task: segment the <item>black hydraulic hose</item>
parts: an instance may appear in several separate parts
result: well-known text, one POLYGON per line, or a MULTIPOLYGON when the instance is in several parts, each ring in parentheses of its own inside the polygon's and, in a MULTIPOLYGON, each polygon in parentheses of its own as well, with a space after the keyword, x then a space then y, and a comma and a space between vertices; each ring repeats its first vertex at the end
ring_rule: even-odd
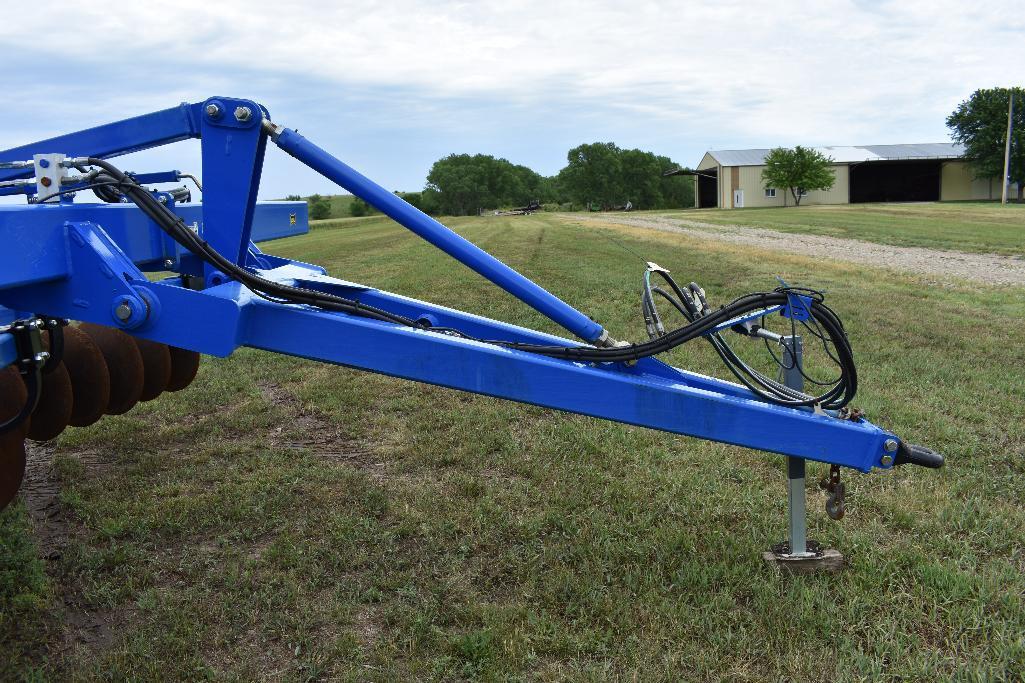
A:
MULTIPOLYGON (((88 158, 86 163, 103 169, 116 183, 119 190, 176 241, 209 265, 223 272, 260 295, 281 303, 300 304, 367 317, 411 327, 423 327, 414 320, 347 298, 270 281, 225 258, 185 225, 181 219, 132 178, 103 159, 88 158)), ((787 304, 793 290, 778 290, 745 295, 715 311, 708 310, 685 325, 647 342, 604 348, 588 346, 558 346, 499 340, 477 340, 488 343, 555 358, 592 363, 630 362, 663 353, 692 340, 715 332, 714 328, 735 318, 758 310, 787 304)), ((840 408, 852 399, 856 388, 856 373, 852 354, 839 319, 822 301, 820 296, 812 295, 809 313, 831 340, 842 340, 837 349, 843 379, 833 389, 818 397, 807 396, 765 378, 769 390, 758 389, 738 375, 747 387, 766 400, 789 406, 819 405, 824 408, 840 408)), ((672 279, 663 275, 680 299, 698 305, 672 279)), ((723 358, 735 373, 733 361, 746 371, 751 370, 729 351, 723 358)), ((439 330, 438 332, 476 339, 457 330, 439 330)), ((645 305, 654 311, 654 303, 648 292, 645 305)), ((713 340, 713 345, 720 351, 720 345, 713 340)))
MULTIPOLYGON (((794 389, 757 371, 740 358, 719 332, 707 334, 706 338, 734 376, 751 391, 773 402, 793 406, 809 406, 818 405, 824 408, 838 408, 850 401, 856 392, 856 371, 848 342, 839 319, 821 300, 821 295, 810 290, 784 288, 776 291, 788 296, 796 291, 810 296, 813 305, 818 304, 812 320, 818 328, 820 318, 830 330, 827 337, 821 329, 811 332, 822 340, 828 354, 842 368, 838 380, 826 383, 810 380, 816 385, 831 387, 820 395, 813 396, 794 389), (827 339, 843 347, 840 358, 829 351, 827 339)), ((646 319, 650 318, 660 323, 653 295, 660 296, 671 304, 691 324, 706 316, 709 310, 703 291, 697 284, 691 283, 686 290, 680 287, 666 271, 654 269, 646 273, 641 305, 646 319), (648 276, 650 272, 658 273, 670 286, 677 298, 659 287, 651 287, 648 276)), ((782 368, 782 362, 773 354, 774 359, 782 368)))
POLYGON ((101 167, 120 183, 120 188, 124 194, 176 241, 207 263, 247 286, 254 291, 290 303, 303 303, 330 310, 340 311, 416 327, 415 322, 410 319, 346 298, 274 282, 261 277, 230 261, 215 250, 204 240, 189 229, 179 217, 153 197, 151 193, 115 167, 104 160, 89 158, 87 163, 101 167))
POLYGON ((18 414, 0 423, 0 434, 8 432, 18 427, 28 419, 37 407, 42 394, 42 375, 52 373, 62 361, 64 349, 64 340, 63 327, 67 321, 38 316, 37 319, 45 319, 49 343, 45 362, 41 362, 36 358, 31 359, 30 364, 21 366, 20 374, 24 377, 27 393, 27 400, 18 414))
POLYGON ((41 367, 37 365, 32 371, 23 376, 27 391, 27 399, 25 404, 19 412, 19 413, 0 424, 0 434, 6 433, 21 426, 32 414, 37 406, 41 395, 42 377, 42 372, 41 367))

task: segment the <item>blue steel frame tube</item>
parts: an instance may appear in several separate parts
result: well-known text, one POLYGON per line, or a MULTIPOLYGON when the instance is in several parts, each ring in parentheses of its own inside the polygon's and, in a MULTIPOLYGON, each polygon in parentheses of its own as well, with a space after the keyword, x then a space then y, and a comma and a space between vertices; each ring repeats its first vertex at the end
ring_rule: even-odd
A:
POLYGON ((311 168, 367 202, 397 222, 440 249, 584 340, 590 342, 598 341, 605 332, 601 325, 434 219, 422 212, 309 141, 293 130, 272 125, 268 126, 271 138, 281 149, 311 168))

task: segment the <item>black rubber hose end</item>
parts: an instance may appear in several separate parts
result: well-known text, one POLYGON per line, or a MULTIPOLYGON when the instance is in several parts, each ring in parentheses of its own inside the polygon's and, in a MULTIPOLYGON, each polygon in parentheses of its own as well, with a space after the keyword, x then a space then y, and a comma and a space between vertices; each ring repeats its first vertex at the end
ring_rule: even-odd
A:
POLYGON ((899 446, 894 464, 896 466, 911 464, 934 469, 938 469, 944 466, 945 462, 944 456, 924 446, 902 443, 899 446))

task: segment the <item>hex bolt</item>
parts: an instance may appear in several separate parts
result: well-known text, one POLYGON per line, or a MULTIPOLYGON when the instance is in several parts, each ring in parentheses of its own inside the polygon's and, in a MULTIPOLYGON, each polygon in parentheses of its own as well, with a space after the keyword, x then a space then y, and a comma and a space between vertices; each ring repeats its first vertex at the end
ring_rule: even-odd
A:
POLYGON ((214 119, 219 118, 221 114, 221 110, 220 106, 214 103, 209 103, 211 104, 206 105, 205 112, 209 118, 214 119))
POLYGON ((249 121, 252 116, 250 108, 244 106, 240 106, 235 109, 234 115, 237 121, 241 122, 245 122, 249 121))
POLYGON ((887 466, 892 464, 893 462, 893 457, 889 455, 884 455, 881 459, 882 464, 887 466))
POLYGON ((174 265, 174 261, 170 259, 166 259, 163 264, 166 269, 172 269, 174 265))
POLYGON ((896 451, 898 447, 897 441, 893 439, 887 439, 884 443, 884 450, 888 452, 888 453, 892 453, 896 451))
POLYGON ((132 316, 132 308, 127 300, 119 304, 115 310, 116 317, 122 322, 127 322, 132 316))

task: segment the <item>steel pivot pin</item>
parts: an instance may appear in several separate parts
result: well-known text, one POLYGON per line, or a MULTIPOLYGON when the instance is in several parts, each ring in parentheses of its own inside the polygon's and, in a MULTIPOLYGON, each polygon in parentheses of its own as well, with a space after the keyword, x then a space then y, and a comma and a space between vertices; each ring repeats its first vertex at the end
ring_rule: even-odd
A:
POLYGON ((127 322, 132 316, 132 309, 127 301, 118 305, 115 310, 115 314, 118 319, 123 322, 127 322))

